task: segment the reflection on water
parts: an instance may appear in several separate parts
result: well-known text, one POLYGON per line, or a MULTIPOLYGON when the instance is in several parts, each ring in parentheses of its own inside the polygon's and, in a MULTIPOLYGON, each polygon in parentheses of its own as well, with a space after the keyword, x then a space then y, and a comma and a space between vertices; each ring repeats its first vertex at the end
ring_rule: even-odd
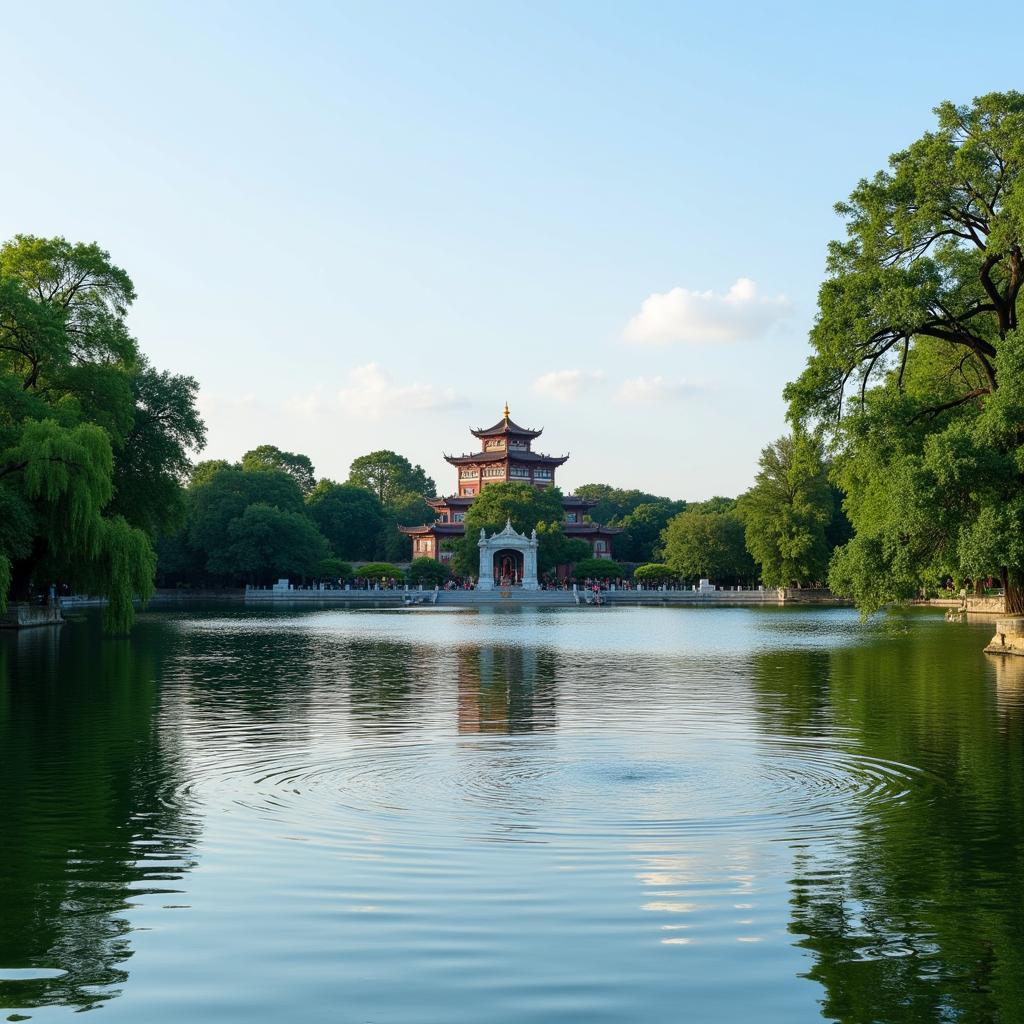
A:
POLYGON ((1023 1018, 1024 664, 982 656, 988 629, 916 614, 864 625, 847 610, 625 609, 463 613, 304 611, 296 613, 214 609, 146 613, 131 641, 104 639, 91 618, 51 631, 0 637, 0 893, 0 1005, 45 1021, 91 1005, 124 1020, 583 1021, 675 1020, 1009 1021, 1023 1018))

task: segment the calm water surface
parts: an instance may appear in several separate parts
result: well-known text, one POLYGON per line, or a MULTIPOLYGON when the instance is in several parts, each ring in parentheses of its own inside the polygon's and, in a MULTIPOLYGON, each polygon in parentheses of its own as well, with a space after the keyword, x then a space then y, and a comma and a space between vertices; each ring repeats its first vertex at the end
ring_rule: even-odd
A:
POLYGON ((105 639, 91 615, 50 630, 0 636, 0 1003, 9 1019, 65 1020, 72 1011, 102 1009, 102 1019, 159 1022, 395 1022, 926 1021, 1019 1022, 1024 1015, 1024 663, 983 656, 991 625, 950 625, 928 612, 862 624, 850 610, 651 609, 277 612, 216 608, 146 612, 130 640, 105 639))

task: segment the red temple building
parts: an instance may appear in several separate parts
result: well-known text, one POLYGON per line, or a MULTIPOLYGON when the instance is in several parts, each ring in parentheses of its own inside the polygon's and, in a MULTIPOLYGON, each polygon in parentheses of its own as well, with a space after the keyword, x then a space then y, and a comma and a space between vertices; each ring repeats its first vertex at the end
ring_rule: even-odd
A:
MULTIPOLYGON (((400 527, 401 532, 412 538, 413 558, 428 557, 444 562, 451 560, 452 552, 443 549, 444 541, 463 537, 465 513, 484 487, 494 483, 520 482, 541 488, 554 487, 556 469, 568 461, 569 455, 556 456, 535 452, 532 446, 543 430, 526 429, 511 421, 506 403, 502 419, 490 428, 471 430, 482 446, 477 453, 443 456, 458 472, 457 492, 447 497, 427 498, 427 504, 438 514, 434 523, 415 527, 400 527)), ((612 558, 612 537, 622 531, 617 528, 604 526, 590 521, 586 514, 597 503, 581 497, 564 495, 564 531, 567 536, 586 540, 596 558, 612 558)))

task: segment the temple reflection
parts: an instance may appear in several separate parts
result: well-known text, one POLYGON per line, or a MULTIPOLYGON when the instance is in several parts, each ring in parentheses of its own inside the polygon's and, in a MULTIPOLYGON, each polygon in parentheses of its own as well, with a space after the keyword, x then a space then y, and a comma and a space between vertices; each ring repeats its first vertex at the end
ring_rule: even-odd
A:
POLYGON ((556 725, 556 662, 551 654, 533 647, 508 646, 504 647, 487 646, 479 648, 465 647, 457 651, 457 721, 459 734, 486 733, 511 734, 554 729, 556 725))

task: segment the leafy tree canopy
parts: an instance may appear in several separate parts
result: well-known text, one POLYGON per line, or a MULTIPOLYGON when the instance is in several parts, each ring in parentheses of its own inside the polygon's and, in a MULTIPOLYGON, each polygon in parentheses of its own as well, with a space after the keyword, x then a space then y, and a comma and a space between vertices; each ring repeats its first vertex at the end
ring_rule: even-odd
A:
MULTIPOLYGON (((621 525, 622 520, 641 505, 662 504, 685 506, 685 502, 674 502, 670 499, 635 489, 624 489, 605 484, 592 483, 578 486, 574 491, 576 495, 598 503, 590 511, 591 518, 596 522, 612 525, 621 525)), ((681 506, 674 511, 682 511, 681 506)))
POLYGON ((105 619, 110 630, 127 631, 133 618, 133 597, 147 598, 153 586, 154 556, 151 537, 174 526, 181 513, 180 485, 186 471, 188 449, 203 445, 204 429, 195 410, 195 382, 190 378, 157 373, 142 357, 124 319, 135 294, 130 278, 99 246, 20 235, 0 247, 0 505, 6 522, 0 529, 0 604, 5 604, 9 592, 21 598, 58 580, 109 598, 105 619))
POLYGON ((625 574, 622 566, 618 563, 609 559, 585 558, 578 561, 573 567, 573 573, 577 578, 610 579, 620 578, 625 574))
POLYGON ((678 574, 671 566, 663 563, 649 563, 639 566, 634 570, 633 577, 636 582, 658 584, 666 583, 676 578, 678 574))
POLYGON ((243 470, 254 471, 274 470, 286 473, 294 479, 305 496, 311 494, 316 484, 314 467, 308 456, 284 451, 272 445, 264 444, 245 453, 241 465, 243 470))
POLYGON ((373 562, 361 565, 353 570, 355 576, 375 581, 383 579, 390 580, 402 580, 404 576, 403 571, 395 565, 385 562, 373 562))
POLYGON ((615 539, 615 553, 626 561, 643 562, 660 555, 661 548, 660 541, 661 534, 673 516, 686 509, 687 503, 682 501, 674 502, 663 500, 638 505, 615 524, 625 531, 615 539))
POLYGON ((436 495, 436 487, 434 482, 419 465, 414 466, 407 458, 389 450, 380 450, 358 457, 351 463, 348 483, 370 490, 385 508, 394 510, 409 503, 411 497, 432 497, 436 495))
POLYGON ((829 579, 834 589, 852 595, 865 612, 911 593, 917 585, 948 575, 1000 575, 1007 589, 1007 610, 1024 613, 1024 351, 1019 326, 1020 289, 1024 281, 1024 97, 1018 92, 985 94, 968 105, 940 104, 935 128, 889 159, 889 168, 861 181, 838 211, 846 222, 847 240, 831 244, 806 370, 786 391, 794 422, 822 424, 834 446, 835 478, 846 495, 845 509, 857 534, 834 557, 829 579))
POLYGON ((828 528, 837 510, 835 496, 827 478, 827 471, 820 439, 798 430, 774 442, 762 451, 755 485, 739 500, 739 509, 744 521, 747 550, 760 565, 762 581, 768 586, 783 587, 824 581, 831 551, 828 542, 828 528))
POLYGON ((427 557, 422 557, 413 560, 410 566, 409 575, 410 582, 414 584, 422 584, 432 586, 443 584, 449 579, 451 574, 449 568, 444 564, 434 559, 427 557))
POLYGON ((719 583, 734 583, 752 579, 756 574, 756 568, 745 546, 743 521, 735 511, 715 512, 690 508, 672 518, 665 529, 662 539, 666 562, 679 576, 689 579, 707 578, 719 583))
POLYGON ((210 571, 221 576, 246 579, 253 584, 268 583, 279 578, 295 576, 301 577, 318 575, 321 565, 329 556, 328 543, 307 516, 295 511, 286 511, 268 504, 255 503, 247 506, 240 516, 233 518, 227 526, 227 544, 211 554, 208 564, 210 571))
POLYGON ((383 534, 389 523, 387 515, 375 496, 363 488, 350 484, 338 484, 322 479, 307 500, 308 512, 330 544, 336 555, 351 560, 378 558, 383 541, 383 534))

